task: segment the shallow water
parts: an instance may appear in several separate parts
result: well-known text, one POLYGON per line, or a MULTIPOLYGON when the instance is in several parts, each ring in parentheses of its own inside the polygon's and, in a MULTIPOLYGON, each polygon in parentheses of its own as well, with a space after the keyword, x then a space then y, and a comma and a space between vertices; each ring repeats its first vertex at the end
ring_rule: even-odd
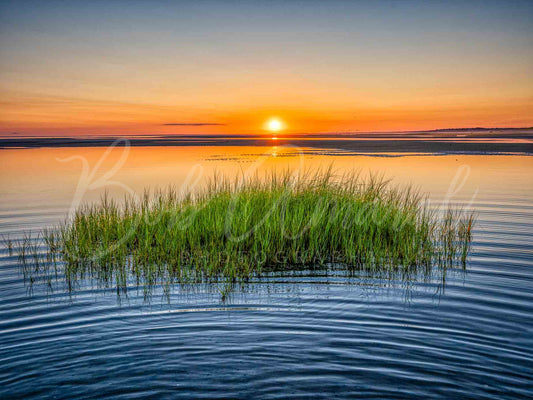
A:
POLYGON ((521 156, 341 156, 317 149, 238 147, 149 148, 115 149, 106 156, 106 148, 81 148, 0 150, 0 233, 19 239, 24 231, 59 223, 73 206, 97 199, 106 189, 118 199, 126 193, 139 194, 145 186, 164 187, 170 183, 183 190, 195 190, 215 169, 230 176, 249 171, 334 165, 336 172, 377 170, 399 183, 412 183, 429 194, 433 205, 471 203, 478 213, 472 252, 466 271, 449 270, 444 283, 439 275, 419 282, 392 281, 362 276, 349 277, 340 271, 303 271, 289 275, 270 275, 240 288, 223 303, 217 285, 196 285, 172 288, 169 301, 159 290, 147 302, 142 289, 131 289, 126 296, 117 297, 116 291, 88 283, 71 295, 59 285, 51 293, 44 285, 34 284, 31 293, 14 256, 2 247, 0 261, 0 398, 133 398, 252 397, 275 398, 296 397, 429 398, 517 398, 531 396, 533 365, 533 237, 533 157, 521 156))

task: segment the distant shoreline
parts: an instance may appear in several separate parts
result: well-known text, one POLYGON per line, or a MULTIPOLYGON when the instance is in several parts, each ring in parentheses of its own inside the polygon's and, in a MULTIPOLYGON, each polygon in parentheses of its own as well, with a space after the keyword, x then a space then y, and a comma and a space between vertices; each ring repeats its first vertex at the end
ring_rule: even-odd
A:
POLYGON ((111 145, 118 139, 127 139, 130 145, 136 147, 177 146, 259 146, 288 145, 311 148, 334 149, 360 153, 383 153, 387 152, 402 153, 466 154, 533 154, 533 129, 529 128, 493 130, 476 130, 434 131, 399 133, 362 133, 340 134, 287 134, 274 138, 269 135, 184 135, 113 137, 108 136, 82 137, 8 137, 0 138, 0 149, 74 147, 105 147, 111 145))

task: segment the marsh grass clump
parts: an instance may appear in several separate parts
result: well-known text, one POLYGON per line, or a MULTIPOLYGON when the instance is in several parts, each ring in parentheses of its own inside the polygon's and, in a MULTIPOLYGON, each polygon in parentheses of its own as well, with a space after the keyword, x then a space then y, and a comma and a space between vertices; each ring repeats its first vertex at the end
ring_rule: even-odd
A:
POLYGON ((221 292, 224 298, 232 284, 243 282, 270 270, 288 271, 298 268, 323 268, 333 265, 347 269, 404 273, 465 263, 470 246, 473 215, 450 209, 443 217, 429 210, 423 196, 409 187, 394 187, 387 180, 374 176, 364 180, 357 175, 346 175, 337 180, 330 170, 296 176, 286 173, 231 181, 217 175, 197 194, 179 195, 173 188, 150 195, 146 192, 142 199, 125 198, 121 204, 105 195, 99 204, 87 205, 78 210, 71 220, 54 229, 48 229, 41 234, 48 253, 47 260, 62 260, 69 289, 77 279, 89 276, 123 291, 132 283, 148 287, 178 283, 223 281, 229 285, 221 292))

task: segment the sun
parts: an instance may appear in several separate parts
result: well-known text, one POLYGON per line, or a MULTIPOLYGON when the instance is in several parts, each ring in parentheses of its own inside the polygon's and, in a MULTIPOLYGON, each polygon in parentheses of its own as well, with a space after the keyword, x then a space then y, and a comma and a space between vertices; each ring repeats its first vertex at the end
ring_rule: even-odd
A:
POLYGON ((272 132, 278 132, 284 129, 285 125, 283 121, 278 118, 274 117, 272 117, 267 121, 265 125, 266 129, 272 132))

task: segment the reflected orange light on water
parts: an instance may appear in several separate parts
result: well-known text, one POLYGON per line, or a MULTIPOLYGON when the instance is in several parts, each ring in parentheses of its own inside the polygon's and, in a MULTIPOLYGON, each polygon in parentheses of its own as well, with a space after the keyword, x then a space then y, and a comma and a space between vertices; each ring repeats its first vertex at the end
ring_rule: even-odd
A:
POLYGON ((86 160, 91 173, 100 161, 100 167, 89 184, 93 184, 118 165, 117 172, 103 180, 103 184, 84 193, 84 201, 98 200, 104 190, 109 190, 111 194, 120 198, 126 193, 125 186, 140 194, 146 188, 161 188, 171 185, 180 188, 184 182, 198 181, 198 187, 209 178, 213 177, 216 171, 230 177, 235 177, 255 169, 260 173, 273 170, 282 171, 286 170, 326 168, 332 165, 335 172, 360 171, 365 175, 372 171, 393 179, 394 184, 413 184, 423 192, 428 192, 437 198, 445 194, 459 169, 465 165, 468 170, 468 176, 460 195, 468 198, 476 187, 482 192, 487 189, 494 193, 522 192, 529 197, 533 197, 533 184, 524 185, 524 172, 533 170, 533 158, 525 156, 479 156, 461 155, 439 156, 408 156, 396 157, 391 155, 367 156, 318 155, 317 149, 279 146, 260 147, 248 146, 190 147, 131 147, 123 165, 119 164, 125 149, 116 148, 103 158, 106 148, 56 148, 0 150, 0 183, 2 190, 0 202, 12 204, 22 192, 33 193, 35 202, 54 202, 69 203, 76 189, 82 172, 82 164, 79 159, 67 162, 61 161, 77 155, 86 160), (122 187, 109 182, 119 182, 122 187))

